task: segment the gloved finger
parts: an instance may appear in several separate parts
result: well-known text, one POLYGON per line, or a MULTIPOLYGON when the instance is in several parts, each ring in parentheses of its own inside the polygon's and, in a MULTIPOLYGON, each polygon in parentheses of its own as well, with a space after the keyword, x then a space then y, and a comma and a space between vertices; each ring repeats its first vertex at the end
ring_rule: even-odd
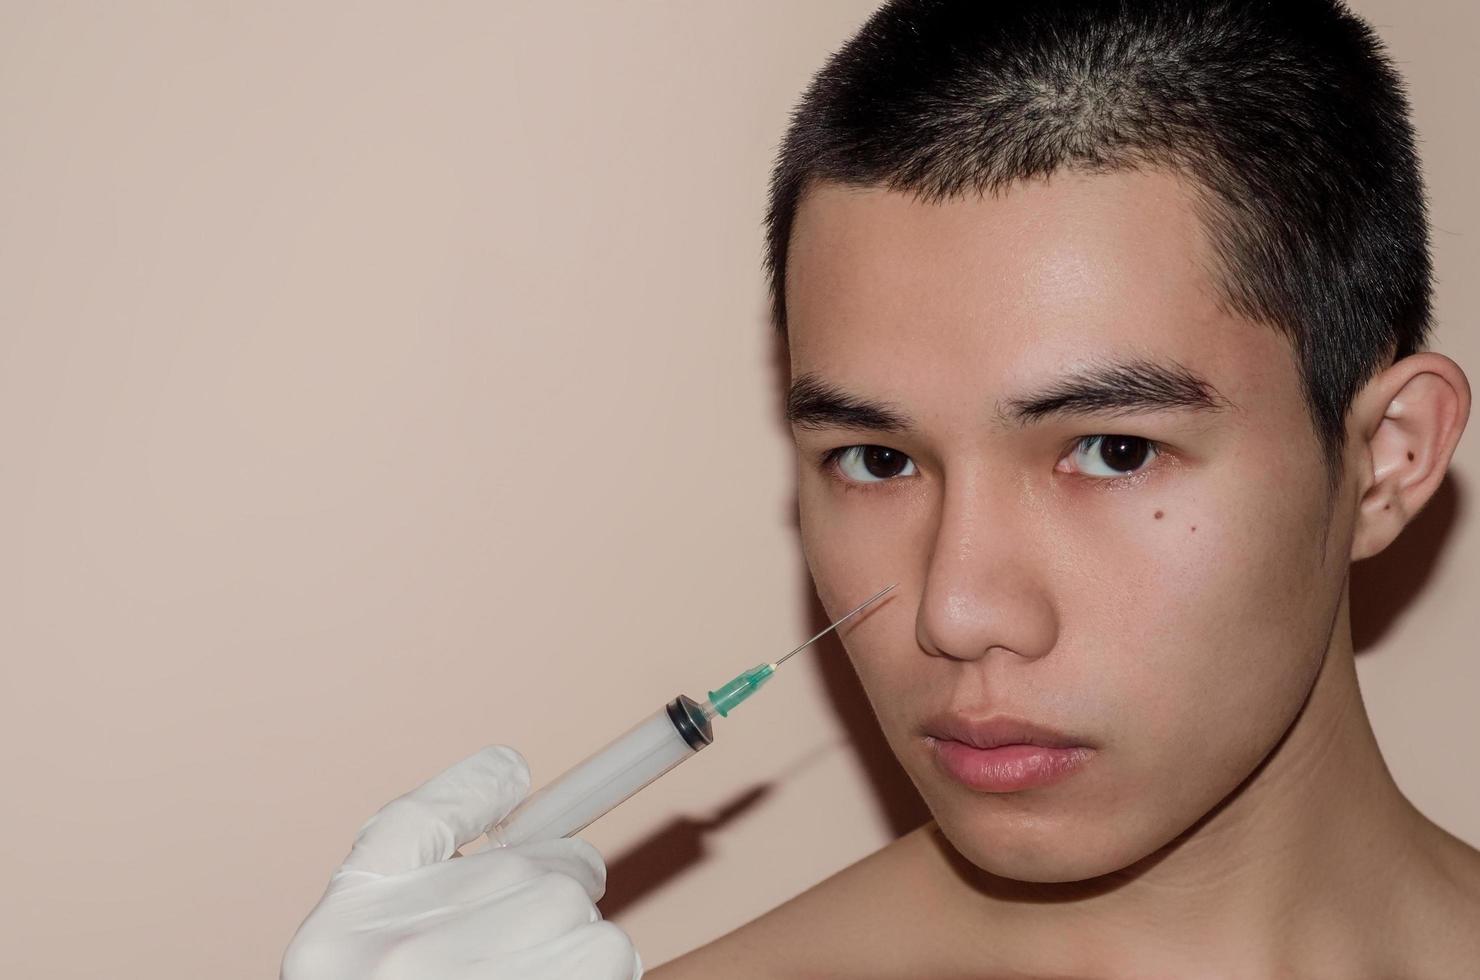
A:
POLYGON ((561 874, 547 873, 506 890, 489 899, 446 910, 443 914, 417 921, 397 943, 396 956, 418 966, 418 976, 437 978, 460 962, 483 958, 499 959, 532 946, 545 944, 600 919, 594 906, 577 883, 561 874))
POLYGON ((578 882, 592 903, 599 900, 605 891, 606 868, 599 852, 582 839, 561 839, 502 848, 492 847, 456 861, 448 861, 412 870, 390 879, 374 878, 363 883, 383 895, 393 893, 395 906, 411 910, 427 910, 477 901, 547 872, 559 873, 578 882))
POLYGON ((607 870, 600 852, 581 837, 520 844, 517 849, 522 856, 544 868, 564 874, 580 882, 592 902, 598 901, 606 892, 607 870))
POLYGON ((549 942, 496 958, 489 958, 483 973, 475 969, 467 973, 468 980, 504 980, 509 977, 524 980, 562 980, 569 977, 584 980, 640 980, 644 971, 641 959, 630 939, 618 926, 606 921, 600 921, 578 928, 549 942))
POLYGON ((458 847, 472 840, 509 813, 528 792, 530 779, 527 764, 514 749, 504 746, 491 746, 456 764, 409 793, 389 803, 363 826, 341 870, 391 875, 447 860, 458 847))

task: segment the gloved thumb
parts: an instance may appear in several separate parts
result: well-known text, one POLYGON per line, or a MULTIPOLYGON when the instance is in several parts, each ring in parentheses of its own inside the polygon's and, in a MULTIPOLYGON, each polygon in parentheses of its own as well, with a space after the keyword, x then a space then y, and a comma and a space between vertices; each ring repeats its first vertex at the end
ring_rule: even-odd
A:
POLYGON ((388 876, 449 859, 457 848, 475 839, 489 827, 505 817, 529 792, 530 776, 526 762, 513 748, 493 745, 456 764, 414 790, 386 805, 363 826, 339 873, 353 870, 388 876))

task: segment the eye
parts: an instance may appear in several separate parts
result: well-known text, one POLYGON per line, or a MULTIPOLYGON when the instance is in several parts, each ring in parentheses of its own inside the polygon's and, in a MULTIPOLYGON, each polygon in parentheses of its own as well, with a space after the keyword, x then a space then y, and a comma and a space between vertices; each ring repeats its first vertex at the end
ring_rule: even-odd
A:
POLYGON ((1080 438, 1066 459, 1070 461, 1074 472, 1097 478, 1111 478, 1127 476, 1142 469, 1159 454, 1154 442, 1141 437, 1122 435, 1096 435, 1080 438))
POLYGON ((857 445, 833 450, 828 454, 829 460, 847 480, 860 483, 878 483, 895 478, 915 475, 916 469, 913 460, 900 451, 877 445, 857 445))

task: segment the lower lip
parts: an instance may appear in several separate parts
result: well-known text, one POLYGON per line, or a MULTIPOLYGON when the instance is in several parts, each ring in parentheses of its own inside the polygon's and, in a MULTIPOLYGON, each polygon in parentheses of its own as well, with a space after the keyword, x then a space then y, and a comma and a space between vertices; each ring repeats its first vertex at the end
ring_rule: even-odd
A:
POLYGON ((987 749, 977 748, 957 741, 931 738, 931 744, 937 765, 947 774, 971 790, 987 793, 1006 793, 1045 786, 1061 781, 1079 770, 1088 762, 1093 750, 1086 747, 1053 748, 1024 744, 1010 744, 987 749))

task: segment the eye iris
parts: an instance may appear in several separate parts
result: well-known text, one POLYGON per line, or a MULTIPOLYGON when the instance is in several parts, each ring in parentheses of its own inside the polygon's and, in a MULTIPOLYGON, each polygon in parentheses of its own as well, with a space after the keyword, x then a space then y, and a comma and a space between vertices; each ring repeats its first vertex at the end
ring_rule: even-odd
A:
POLYGON ((887 479, 898 475, 905 468, 907 457, 901 452, 882 446, 867 446, 863 452, 863 462, 865 468, 871 476, 880 479, 887 479))
POLYGON ((1112 435, 1104 437, 1100 443, 1099 449, 1100 457, 1106 465, 1119 472, 1130 472, 1140 467, 1146 460, 1149 453, 1149 442, 1144 438, 1112 435))

